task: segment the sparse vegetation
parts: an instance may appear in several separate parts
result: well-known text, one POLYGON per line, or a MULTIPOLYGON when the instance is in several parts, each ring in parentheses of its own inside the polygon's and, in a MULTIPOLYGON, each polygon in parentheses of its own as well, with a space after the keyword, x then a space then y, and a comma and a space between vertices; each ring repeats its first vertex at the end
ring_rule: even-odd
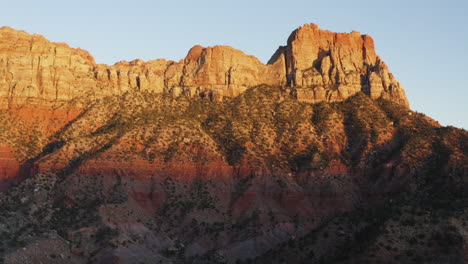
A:
MULTIPOLYGON (((139 248, 175 262, 212 260, 223 261, 217 250, 268 243, 271 250, 260 256, 253 254, 238 263, 345 263, 349 260, 365 263, 419 263, 434 257, 450 259, 459 257, 464 244, 462 232, 467 226, 467 181, 464 166, 467 160, 467 131, 451 128, 440 128, 423 115, 382 99, 374 101, 360 93, 343 102, 310 104, 298 101, 281 87, 258 86, 250 89, 239 96, 222 102, 133 91, 118 97, 109 97, 89 104, 84 112, 58 131, 42 133, 41 123, 25 121, 6 112, 0 114, 0 138, 13 147, 15 159, 21 163, 26 179, 11 185, 0 198, 0 257, 40 240, 57 236, 70 244, 78 256, 91 262, 96 261, 103 253, 117 249, 139 248)), ((54 252, 48 257, 59 260, 60 255, 54 252)))

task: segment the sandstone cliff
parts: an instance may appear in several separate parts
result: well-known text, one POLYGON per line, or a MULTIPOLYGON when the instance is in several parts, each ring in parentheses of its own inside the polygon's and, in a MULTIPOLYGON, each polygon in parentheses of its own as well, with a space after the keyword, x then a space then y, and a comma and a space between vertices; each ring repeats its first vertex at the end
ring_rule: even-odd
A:
POLYGON ((299 28, 292 33, 285 47, 280 47, 267 64, 236 49, 226 46, 203 47, 194 45, 185 58, 177 62, 160 59, 146 62, 139 60, 119 62, 112 66, 96 63, 93 58, 86 50, 70 48, 67 44, 50 42, 40 35, 33 35, 6 27, 0 28, 0 96, 6 105, 23 102, 28 98, 52 100, 70 100, 81 97, 90 98, 100 98, 111 95, 118 95, 130 90, 150 91, 155 93, 168 92, 175 95, 200 96, 220 101, 224 96, 231 97, 237 96, 248 88, 263 84, 279 86, 290 86, 299 100, 308 102, 331 101, 341 101, 360 91, 364 92, 372 98, 386 98, 408 107, 408 102, 402 87, 394 78, 383 61, 376 55, 372 38, 357 32, 347 33, 335 33, 319 29, 317 25, 311 24, 299 28))
POLYGON ((362 35, 358 32, 354 31, 350 33, 335 33, 319 29, 316 24, 307 24, 294 31, 289 38, 286 47, 280 47, 278 53, 286 57, 286 63, 288 84, 295 87, 309 87, 313 89, 299 89, 297 95, 299 100, 305 100, 310 102, 323 101, 341 101, 358 92, 362 91, 374 99, 382 97, 404 105, 408 105, 403 88, 388 70, 387 66, 376 54, 373 39, 367 35, 362 35))

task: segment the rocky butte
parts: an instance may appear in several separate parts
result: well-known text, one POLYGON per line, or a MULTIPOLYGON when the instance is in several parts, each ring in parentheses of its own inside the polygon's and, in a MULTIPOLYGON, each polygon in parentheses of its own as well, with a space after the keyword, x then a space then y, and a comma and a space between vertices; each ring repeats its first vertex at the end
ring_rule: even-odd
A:
POLYGON ((411 111, 403 88, 376 54, 372 37, 358 33, 332 33, 310 23, 294 30, 284 46, 279 47, 267 64, 228 46, 194 47, 178 62, 164 60, 120 62, 111 66, 97 63, 87 51, 48 41, 44 37, 4 27, 0 31, 0 263, 337 263, 468 263, 468 132, 461 129, 442 126, 423 114, 411 111))

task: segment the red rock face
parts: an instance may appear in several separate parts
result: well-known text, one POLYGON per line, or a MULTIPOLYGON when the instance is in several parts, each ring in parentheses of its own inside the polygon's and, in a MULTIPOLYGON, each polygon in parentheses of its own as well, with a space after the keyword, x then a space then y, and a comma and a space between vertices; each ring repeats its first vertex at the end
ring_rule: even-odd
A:
POLYGON ((295 30, 288 39, 288 46, 280 48, 277 52, 284 54, 286 58, 286 63, 288 84, 295 87, 307 87, 307 89, 298 89, 297 99, 309 102, 328 101, 341 101, 360 91, 367 93, 372 99, 381 97, 395 101, 400 104, 408 106, 408 102, 402 87, 388 70, 387 66, 380 59, 375 52, 373 39, 367 35, 362 35, 358 32, 354 31, 350 33, 336 33, 319 29, 316 24, 308 24, 295 30))
POLYGON ((52 136, 81 114, 82 110, 75 107, 57 108, 41 105, 20 105, 12 104, 9 109, 0 109, 5 113, 9 121, 2 120, 0 127, 2 131, 0 135, 0 190, 3 190, 12 183, 18 182, 31 174, 38 166, 25 163, 27 159, 32 158, 33 152, 38 152, 43 140, 52 136))
POLYGON ((19 164, 14 155, 14 149, 8 144, 4 143, 0 143, 0 192, 5 190, 12 181, 18 176, 19 170, 19 164))
POLYGON ((8 104, 24 102, 28 98, 41 98, 51 101, 79 98, 101 98, 105 96, 121 94, 129 90, 141 90, 159 93, 165 91, 176 95, 201 96, 220 101, 224 96, 231 97, 236 96, 251 87, 263 84, 281 86, 302 87, 296 91, 297 99, 308 102, 329 101, 341 101, 362 90, 372 98, 385 98, 407 106, 408 102, 403 89, 388 70, 386 66, 375 53, 373 40, 370 36, 362 35, 358 32, 346 33, 335 33, 319 29, 316 24, 308 24, 294 31, 289 38, 286 48, 281 46, 266 65, 254 57, 227 46, 217 46, 205 48, 200 46, 193 47, 184 59, 178 62, 168 61, 161 59, 145 62, 138 60, 117 63, 112 66, 97 64, 89 53, 80 49, 74 49, 63 43, 51 43, 41 36, 33 35, 6 27, 0 28, 0 97, 7 99, 8 104))

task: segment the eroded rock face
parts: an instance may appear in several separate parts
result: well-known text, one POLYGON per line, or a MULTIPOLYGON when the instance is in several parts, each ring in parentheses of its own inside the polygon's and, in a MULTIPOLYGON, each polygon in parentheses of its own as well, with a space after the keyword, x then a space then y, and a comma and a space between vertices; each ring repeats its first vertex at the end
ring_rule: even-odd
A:
POLYGON ((345 33, 335 33, 319 29, 316 24, 308 24, 294 31, 289 38, 287 45, 278 49, 267 64, 234 48, 226 46, 203 47, 194 45, 185 58, 177 62, 160 59, 146 62, 139 60, 128 62, 123 61, 111 66, 96 63, 93 58, 86 50, 70 48, 67 44, 50 42, 40 35, 33 35, 6 27, 0 28, 0 96, 7 99, 8 104, 24 102, 26 98, 39 98, 49 100, 71 100, 79 97, 96 98, 121 94, 132 89, 156 92, 169 92, 175 95, 200 96, 215 100, 237 96, 248 88, 262 84, 293 87, 299 100, 308 102, 329 101, 341 101, 362 90, 372 98, 386 98, 407 106, 408 102, 403 89, 390 72, 384 62, 376 55, 372 38, 359 32, 345 33))
POLYGON ((80 49, 72 49, 67 44, 61 43, 51 43, 43 37, 38 35, 31 35, 25 32, 12 29, 7 27, 0 28, 0 96, 9 98, 9 104, 17 97, 26 97, 54 99, 70 99, 93 89, 94 85, 94 77, 89 75, 95 64, 94 60, 88 52, 80 49))
POLYGON ((167 84, 167 89, 171 90, 179 88, 184 92, 190 95, 205 93, 210 96, 217 98, 224 96, 233 97, 246 90, 247 88, 261 84, 278 85, 286 85, 284 62, 285 63, 284 57, 279 58, 274 64, 266 65, 253 56, 246 55, 241 51, 228 46, 217 46, 205 48, 198 46, 194 46, 189 52, 186 58, 181 62, 170 65, 168 69, 169 74, 165 76, 167 84))
POLYGON ((362 91, 367 94, 373 99, 383 97, 407 106, 408 102, 402 87, 389 71, 386 65, 376 54, 373 39, 367 35, 362 35, 358 32, 354 31, 350 33, 336 33, 319 29, 316 24, 307 24, 294 31, 290 36, 286 47, 280 47, 273 57, 278 57, 281 53, 286 59, 287 83, 291 86, 308 88, 306 89, 298 89, 297 94, 298 99, 309 102, 326 101, 341 101, 358 92, 362 91))

